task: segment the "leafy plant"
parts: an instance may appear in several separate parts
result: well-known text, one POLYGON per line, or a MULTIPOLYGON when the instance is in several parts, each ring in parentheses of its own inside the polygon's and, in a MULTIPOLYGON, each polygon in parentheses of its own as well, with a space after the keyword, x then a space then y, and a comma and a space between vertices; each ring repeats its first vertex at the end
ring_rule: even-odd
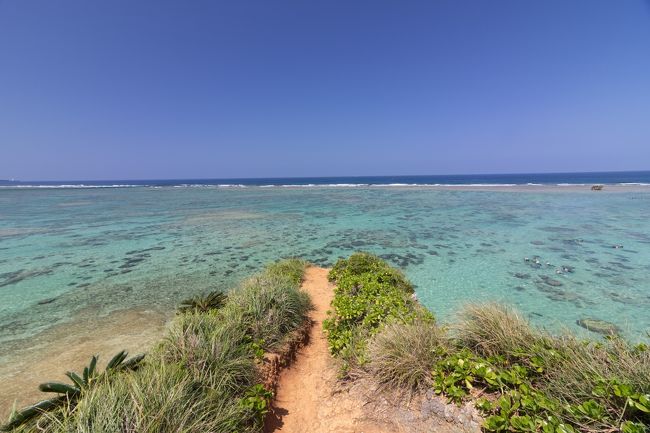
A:
POLYGON ((228 296, 219 291, 214 291, 205 295, 198 296, 184 300, 178 308, 179 313, 198 312, 202 313, 221 308, 225 303, 228 296))
POLYGON ((254 358, 258 361, 262 361, 264 357, 265 352, 264 347, 264 340, 262 339, 253 340, 253 339, 250 335, 246 335, 244 341, 249 344, 250 349, 253 354, 254 358))
POLYGON ((598 341, 582 341, 569 334, 557 337, 533 327, 516 311, 498 304, 471 305, 462 312, 460 323, 451 326, 453 332, 444 333, 418 311, 419 305, 408 296, 408 284, 381 259, 366 253, 358 253, 336 263, 329 276, 337 285, 330 315, 325 323, 331 352, 344 361, 344 369, 357 363, 379 383, 410 390, 431 387, 438 393, 457 403, 472 401, 484 417, 483 431, 491 432, 595 433, 606 432, 641 433, 650 426, 650 352, 646 343, 630 345, 617 336, 598 341))
POLYGON ((261 384, 256 384, 248 389, 245 393, 243 398, 240 401, 241 407, 254 413, 254 417, 257 425, 262 425, 265 417, 269 411, 270 402, 273 397, 273 393, 269 391, 261 384))
POLYGON ((411 295, 412 286, 399 271, 392 268, 380 258, 367 253, 355 253, 348 259, 340 259, 330 272, 329 278, 336 282, 332 304, 333 309, 323 324, 327 333, 330 350, 333 355, 342 357, 347 363, 363 362, 364 356, 365 339, 377 332, 382 325, 393 321, 406 322, 412 321, 419 313, 433 321, 433 316, 420 310, 411 295))

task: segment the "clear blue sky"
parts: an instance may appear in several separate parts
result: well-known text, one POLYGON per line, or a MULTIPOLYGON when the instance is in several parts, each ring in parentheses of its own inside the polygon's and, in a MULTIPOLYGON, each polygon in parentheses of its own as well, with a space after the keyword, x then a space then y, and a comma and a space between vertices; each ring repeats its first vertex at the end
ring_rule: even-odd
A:
POLYGON ((39 179, 118 179, 529 172, 650 169, 650 4, 645 0, 343 1, 36 0, 0 0, 0 178, 39 179))

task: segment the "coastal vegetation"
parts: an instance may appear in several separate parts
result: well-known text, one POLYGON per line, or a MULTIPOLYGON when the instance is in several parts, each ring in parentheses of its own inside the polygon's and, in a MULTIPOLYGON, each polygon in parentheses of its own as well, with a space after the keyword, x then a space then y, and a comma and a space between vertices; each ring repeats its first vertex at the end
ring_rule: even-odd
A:
MULTIPOLYGON (((440 325, 431 312, 418 303, 413 286, 402 272, 370 253, 356 253, 346 259, 340 259, 329 272, 329 278, 335 285, 331 308, 323 325, 334 362, 340 365, 340 378, 343 382, 366 378, 380 388, 411 396, 420 393, 435 393, 451 403, 473 405, 482 415, 484 432, 540 432, 547 433, 606 432, 643 433, 650 427, 650 349, 644 344, 631 345, 613 331, 601 340, 583 340, 572 334, 555 335, 531 325, 516 310, 497 304, 467 305, 452 324, 440 325)), ((146 357, 127 358, 126 352, 119 352, 100 373, 94 356, 82 374, 66 373, 73 384, 49 383, 41 385, 41 390, 58 395, 14 414, 3 430, 28 433, 105 432, 261 432, 274 394, 262 373, 266 353, 282 351, 310 322, 311 300, 300 288, 307 263, 296 258, 273 263, 226 294, 215 292, 184 301, 163 338, 146 357)))
POLYGON ((198 312, 206 313, 211 310, 220 308, 224 305, 227 298, 227 295, 219 291, 213 291, 208 294, 193 297, 182 301, 178 309, 179 313, 198 312))
POLYGON ((412 285, 399 270, 392 268, 383 260, 373 255, 365 253, 358 253, 345 260, 339 260, 329 273, 329 279, 336 283, 332 305, 332 313, 323 326, 328 335, 328 340, 331 353, 344 361, 342 373, 347 374, 353 366, 366 363, 366 343, 370 337, 379 331, 382 325, 391 321, 412 322, 417 316, 426 321, 433 321, 433 316, 416 302, 412 285))
POLYGON ((376 257, 365 253, 359 253, 336 263, 329 276, 337 285, 331 313, 326 326, 331 353, 342 361, 342 371, 350 380, 365 374, 381 386, 411 392, 430 389, 456 403, 472 401, 485 418, 483 429, 490 432, 607 432, 642 433, 650 427, 650 349, 644 344, 632 345, 613 334, 600 341, 584 341, 570 334, 557 336, 533 327, 514 310, 497 304, 471 305, 462 310, 458 322, 445 327, 437 325, 430 314, 422 314, 421 308, 409 295, 411 287, 401 274, 376 257))
MULTIPOLYGON (((121 369, 97 377, 92 386, 84 387, 82 392, 72 392, 67 387, 47 386, 45 390, 59 393, 57 406, 43 410, 36 408, 32 417, 21 419, 21 412, 15 412, 4 430, 23 432, 259 432, 272 395, 263 385, 260 369, 264 353, 282 346, 307 320, 311 304, 308 295, 298 290, 306 263, 294 258, 270 265, 261 273, 248 279, 231 291, 220 308, 193 308, 206 303, 197 302, 195 306, 183 309, 172 322, 163 340, 140 362, 137 370, 121 369)), ((82 387, 85 379, 70 375, 76 386, 82 387)), ((94 357, 88 370, 94 371, 98 360, 94 357)))
POLYGON ((92 356, 90 363, 83 370, 81 375, 70 371, 65 374, 70 379, 71 384, 56 382, 47 382, 39 385, 39 390, 48 393, 56 393, 56 397, 44 400, 15 413, 9 423, 1 429, 9 431, 27 423, 37 417, 47 412, 67 407, 73 409, 80 397, 96 384, 110 380, 111 376, 120 371, 137 369, 140 363, 144 359, 144 355, 140 355, 127 359, 128 353, 123 350, 114 355, 107 364, 103 372, 99 373, 97 369, 98 356, 92 356))

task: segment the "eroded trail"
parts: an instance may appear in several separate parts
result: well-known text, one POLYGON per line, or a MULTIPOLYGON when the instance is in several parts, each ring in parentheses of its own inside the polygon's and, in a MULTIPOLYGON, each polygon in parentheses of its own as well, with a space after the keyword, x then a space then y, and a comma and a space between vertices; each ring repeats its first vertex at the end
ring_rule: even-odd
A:
POLYGON ((274 406, 275 417, 265 430, 269 432, 309 433, 328 432, 353 432, 352 423, 360 411, 343 396, 333 396, 336 380, 336 369, 328 351, 327 341, 322 329, 322 323, 330 306, 333 295, 333 286, 327 280, 328 269, 312 267, 307 269, 302 289, 310 294, 314 307, 311 317, 314 323, 310 331, 309 343, 299 351, 293 364, 280 375, 274 406))
POLYGON ((359 380, 343 385, 337 381, 337 362, 330 356, 322 325, 333 297, 333 285, 327 281, 328 269, 309 267, 301 289, 310 294, 314 307, 311 316, 313 321, 308 344, 299 350, 292 365, 281 372, 277 385, 273 413, 267 420, 264 432, 307 433, 438 433, 480 432, 479 424, 452 405, 447 405, 434 396, 413 398, 406 401, 396 399, 377 391, 370 381, 359 380))

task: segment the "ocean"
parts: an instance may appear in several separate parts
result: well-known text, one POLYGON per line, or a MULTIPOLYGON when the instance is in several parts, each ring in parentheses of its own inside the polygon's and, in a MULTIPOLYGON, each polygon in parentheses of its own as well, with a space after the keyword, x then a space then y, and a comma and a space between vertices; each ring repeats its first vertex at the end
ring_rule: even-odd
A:
MULTIPOLYGON (((530 320, 555 332, 567 329, 598 338, 577 324, 584 318, 604 320, 618 326, 625 337, 635 341, 647 339, 650 326, 650 189, 650 172, 461 176, 410 176, 280 179, 251 179, 4 183, 0 196, 0 362, 19 362, 20 348, 36 346, 51 327, 72 324, 84 310, 100 317, 116 312, 143 309, 171 312, 183 298, 215 289, 225 290, 276 258, 298 256, 322 266, 330 266, 339 258, 360 250, 374 252, 402 269, 415 285, 418 298, 443 322, 452 320, 459 309, 468 302, 499 301, 516 307, 530 320), (589 184, 606 183, 604 191, 590 191, 589 184)), ((88 330, 70 326, 69 332, 87 336, 88 330)))
POLYGON ((585 185, 597 183, 631 185, 650 185, 650 171, 630 171, 626 172, 598 172, 564 173, 502 174, 447 175, 377 176, 313 177, 206 179, 170 179, 144 180, 38 181, 16 181, 0 180, 0 187, 31 187, 54 188, 163 186, 220 186, 224 187, 263 186, 366 186, 430 185, 434 186, 455 185, 574 185, 585 185))

